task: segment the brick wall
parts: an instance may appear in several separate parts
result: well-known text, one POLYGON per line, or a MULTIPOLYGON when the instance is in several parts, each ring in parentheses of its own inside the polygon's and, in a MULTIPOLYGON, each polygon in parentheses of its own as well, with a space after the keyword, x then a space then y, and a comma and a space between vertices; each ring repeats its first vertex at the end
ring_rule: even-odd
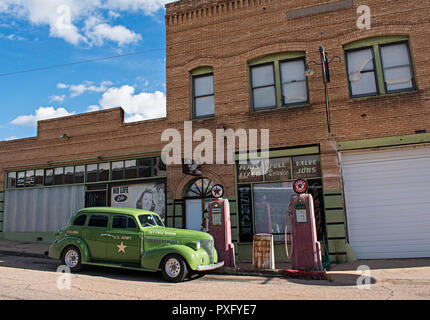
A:
POLYGON ((166 5, 167 47, 167 116, 172 126, 181 128, 183 120, 191 120, 190 71, 199 66, 212 66, 214 71, 215 115, 213 119, 193 122, 193 128, 207 128, 213 130, 217 128, 270 128, 270 148, 321 143, 325 188, 340 189, 339 179, 332 176, 338 174, 335 141, 414 134, 416 130, 430 130, 430 122, 425 115, 430 112, 429 89, 430 72, 429 55, 424 53, 430 49, 430 23, 428 17, 430 13, 430 4, 425 2, 385 0, 353 1, 350 8, 292 19, 287 19, 287 13, 297 9, 334 2, 313 0, 299 1, 262 0, 216 1, 184 0, 166 5), (330 65, 331 79, 329 86, 330 112, 332 134, 328 134, 325 111, 324 88, 320 66, 314 67, 316 72, 309 80, 310 106, 262 112, 250 112, 248 61, 270 54, 292 51, 304 51, 307 59, 319 61, 318 47, 323 44, 330 57, 336 55, 345 58, 342 46, 350 42, 371 37, 403 35, 409 36, 418 89, 413 93, 350 100, 345 62, 336 62, 330 65), (359 30, 355 24, 359 15, 356 11, 359 4, 367 4, 371 10, 371 30, 359 30))
POLYGON ((3 190, 6 167, 19 168, 24 168, 25 165, 29 165, 33 168, 37 166, 46 166, 47 161, 52 161, 54 167, 64 161, 88 162, 93 161, 100 157, 111 159, 116 155, 154 151, 158 151, 162 149, 160 137, 162 132, 165 128, 166 123, 165 118, 133 123, 124 123, 124 111, 120 108, 106 110, 42 121, 38 122, 37 137, 0 142, 0 189, 3 190), (70 139, 58 139, 65 132, 70 139))

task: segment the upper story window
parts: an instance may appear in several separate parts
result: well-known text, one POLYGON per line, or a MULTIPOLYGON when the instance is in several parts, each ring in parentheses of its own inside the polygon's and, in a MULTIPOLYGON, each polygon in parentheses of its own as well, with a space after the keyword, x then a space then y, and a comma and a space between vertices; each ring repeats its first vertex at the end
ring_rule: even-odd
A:
POLYGON ((304 53, 296 53, 277 54, 257 59, 250 62, 250 77, 252 104, 253 110, 270 109, 306 104, 309 102, 307 81, 305 75, 305 62, 304 53))
POLYGON ((406 37, 382 37, 363 40, 344 46, 347 64, 348 79, 351 97, 359 97, 377 95, 383 95, 391 93, 415 90, 415 84, 413 68, 410 54, 409 45, 406 37))
POLYGON ((192 118, 198 118, 211 117, 215 115, 214 94, 214 81, 213 72, 211 67, 202 67, 204 68, 199 68, 191 72, 192 80, 192 118))
POLYGON ((252 89, 253 105, 254 109, 272 108, 276 107, 276 97, 275 74, 274 66, 273 62, 268 64, 260 65, 251 67, 251 79, 252 89))

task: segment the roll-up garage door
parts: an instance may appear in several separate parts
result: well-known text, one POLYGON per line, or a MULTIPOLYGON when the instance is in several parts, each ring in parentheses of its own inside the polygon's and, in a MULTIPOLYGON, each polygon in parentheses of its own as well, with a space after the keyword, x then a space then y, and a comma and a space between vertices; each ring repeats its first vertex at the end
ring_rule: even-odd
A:
POLYGON ((430 145, 367 150, 366 151, 344 152, 340 154, 342 169, 349 242, 359 259, 396 258, 430 257, 430 145))

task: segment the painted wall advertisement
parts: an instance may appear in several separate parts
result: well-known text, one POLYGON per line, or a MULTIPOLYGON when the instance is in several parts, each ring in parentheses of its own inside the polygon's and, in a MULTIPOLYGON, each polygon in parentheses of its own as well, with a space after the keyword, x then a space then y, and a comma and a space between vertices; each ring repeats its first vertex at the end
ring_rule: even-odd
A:
POLYGON ((113 207, 134 208, 147 210, 158 213, 163 218, 165 214, 165 183, 151 182, 151 183, 116 185, 112 186, 111 191, 111 206, 113 207))

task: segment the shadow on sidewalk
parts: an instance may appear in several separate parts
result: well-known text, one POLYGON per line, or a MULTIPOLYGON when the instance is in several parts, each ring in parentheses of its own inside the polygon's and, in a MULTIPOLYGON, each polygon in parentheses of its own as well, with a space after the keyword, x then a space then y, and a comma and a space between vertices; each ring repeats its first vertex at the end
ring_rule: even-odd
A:
MULTIPOLYGON (((107 278, 117 280, 147 282, 158 283, 166 285, 174 285, 164 280, 160 272, 154 272, 156 273, 135 270, 114 268, 98 266, 85 265, 83 269, 75 275, 81 275, 94 277, 107 278)), ((0 252, 0 269, 6 267, 27 270, 31 270, 55 273, 60 265, 60 261, 51 259, 43 258, 20 256, 14 256, 2 254, 0 252)), ((186 281, 193 281, 198 279, 198 275, 194 275, 191 279, 187 279, 186 281)))

